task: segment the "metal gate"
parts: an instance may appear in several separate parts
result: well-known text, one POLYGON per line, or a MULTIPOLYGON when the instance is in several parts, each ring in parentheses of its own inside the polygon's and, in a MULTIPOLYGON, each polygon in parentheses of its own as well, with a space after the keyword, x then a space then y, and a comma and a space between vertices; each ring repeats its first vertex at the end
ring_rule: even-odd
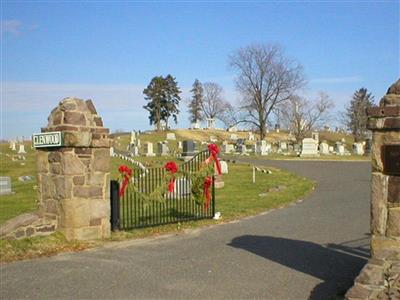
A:
MULTIPOLYGON (((176 178, 175 189, 173 193, 163 193, 163 201, 154 201, 150 202, 144 201, 140 194, 148 195, 165 183, 164 179, 167 171, 163 168, 151 168, 140 174, 135 173, 124 194, 123 197, 119 197, 119 181, 112 180, 110 185, 111 213, 111 228, 113 231, 154 226, 193 220, 212 218, 215 213, 215 187, 213 174, 211 174, 213 178, 211 188, 211 200, 208 207, 197 202, 192 192, 192 183, 189 175, 182 175, 176 178), (134 189, 132 185, 136 185, 134 189)), ((184 174, 190 174, 199 171, 204 164, 205 160, 209 157, 209 151, 202 151, 195 156, 189 161, 179 166, 180 170, 184 171, 184 174)))

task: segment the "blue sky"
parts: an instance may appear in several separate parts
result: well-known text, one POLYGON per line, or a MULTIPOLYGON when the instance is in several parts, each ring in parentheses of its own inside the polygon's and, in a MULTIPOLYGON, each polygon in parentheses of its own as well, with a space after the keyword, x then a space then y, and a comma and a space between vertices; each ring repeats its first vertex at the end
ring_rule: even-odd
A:
MULTIPOLYGON (((320 90, 329 94, 336 104, 336 110, 341 110, 357 88, 364 87, 371 91, 377 102, 390 86, 399 76, 399 1, 312 1, 190 2, 178 2, 88 1, 84 2, 68 1, 3 1, 1 11, 2 83, 1 98, 2 102, 1 137, 30 136, 46 124, 47 116, 63 97, 72 96, 93 100, 107 128, 128 130, 150 128, 146 111, 141 107, 146 104, 142 92, 153 76, 171 74, 176 77, 186 99, 194 79, 217 82, 224 87, 226 99, 234 103, 239 99, 234 86, 234 72, 228 68, 228 57, 237 49, 253 43, 277 43, 284 47, 287 56, 297 60, 303 65, 308 82, 305 94, 311 98, 320 90)), ((188 126, 186 106, 182 100, 178 127, 188 126)))

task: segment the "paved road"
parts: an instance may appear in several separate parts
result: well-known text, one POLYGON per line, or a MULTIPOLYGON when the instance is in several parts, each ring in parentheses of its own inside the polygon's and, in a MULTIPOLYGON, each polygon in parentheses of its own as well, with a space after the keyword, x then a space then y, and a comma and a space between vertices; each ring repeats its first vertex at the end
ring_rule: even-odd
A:
POLYGON ((116 246, 35 260, 8 264, 1 267, 1 299, 23 298, 40 299, 127 299, 159 298, 180 299, 304 299, 328 299, 332 296, 347 289, 366 261, 368 253, 370 171, 370 163, 330 162, 285 162, 271 161, 266 163, 291 170, 318 181, 317 190, 302 203, 237 222, 213 227, 192 233, 151 240, 125 242, 116 246))

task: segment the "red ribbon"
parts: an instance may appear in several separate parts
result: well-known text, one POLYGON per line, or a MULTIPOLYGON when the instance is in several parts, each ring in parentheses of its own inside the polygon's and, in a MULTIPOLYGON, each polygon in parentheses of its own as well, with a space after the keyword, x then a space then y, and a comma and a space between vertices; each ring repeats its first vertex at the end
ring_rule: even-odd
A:
POLYGON ((126 189, 129 183, 129 180, 132 175, 132 169, 131 169, 125 165, 121 165, 118 170, 121 174, 123 177, 123 181, 119 191, 119 197, 123 197, 126 189))
POLYGON ((178 171, 178 167, 175 162, 171 161, 169 162, 167 162, 164 167, 165 167, 166 170, 170 172, 172 176, 168 185, 168 192, 172 193, 174 190, 175 181, 175 177, 172 175, 174 174, 178 171))
POLYGON ((208 209, 211 199, 210 187, 211 187, 213 181, 212 177, 208 176, 204 178, 204 193, 206 200, 205 204, 205 208, 208 209))
POLYGON ((209 144, 208 147, 209 153, 210 151, 210 156, 206 161, 207 163, 211 161, 212 158, 215 162, 215 163, 217 169, 218 175, 220 175, 222 174, 221 167, 220 163, 218 159, 218 154, 220 151, 219 147, 215 144, 209 144))

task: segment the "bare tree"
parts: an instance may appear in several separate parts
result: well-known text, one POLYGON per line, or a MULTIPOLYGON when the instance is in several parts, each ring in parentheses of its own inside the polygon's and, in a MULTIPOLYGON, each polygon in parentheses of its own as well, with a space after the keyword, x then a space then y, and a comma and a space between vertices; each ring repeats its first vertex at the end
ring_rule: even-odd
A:
POLYGON ((212 82, 207 82, 203 84, 203 101, 201 102, 203 115, 207 118, 214 118, 219 119, 226 108, 228 104, 223 98, 223 88, 219 84, 212 82))
POLYGON ((240 49, 230 57, 230 66, 237 71, 236 87, 242 96, 241 108, 246 111, 246 118, 241 121, 255 125, 259 129, 261 139, 264 139, 266 134, 266 126, 270 115, 276 107, 278 105, 290 99, 290 96, 299 88, 303 86, 305 82, 302 68, 300 64, 285 57, 283 51, 279 46, 273 45, 256 44, 240 49))
POLYGON ((288 129, 292 131, 298 143, 309 134, 311 130, 315 129, 318 127, 325 125, 329 118, 329 112, 334 106, 333 102, 326 93, 320 92, 317 99, 314 101, 309 101, 302 97, 295 95, 291 96, 285 103, 280 106, 281 116, 284 123, 288 129))

